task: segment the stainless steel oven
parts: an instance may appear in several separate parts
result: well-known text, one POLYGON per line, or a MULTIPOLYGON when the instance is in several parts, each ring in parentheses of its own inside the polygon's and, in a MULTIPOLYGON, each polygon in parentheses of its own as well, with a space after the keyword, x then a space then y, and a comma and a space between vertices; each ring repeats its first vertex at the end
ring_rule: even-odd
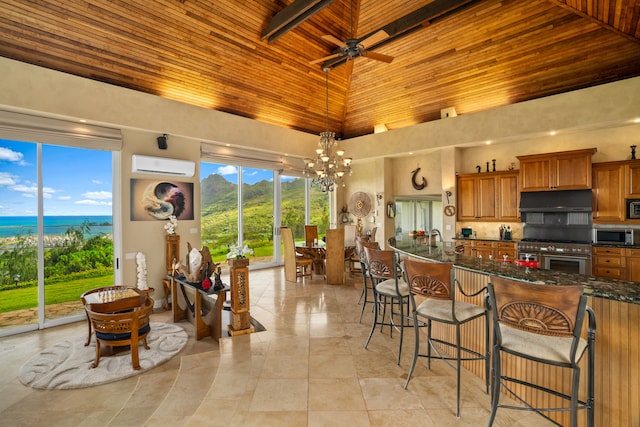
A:
POLYGON ((591 275, 591 256, 583 255, 565 255, 546 253, 542 255, 542 265, 544 269, 563 272, 587 275, 591 275))
POLYGON ((542 241, 527 239, 523 239, 518 245, 518 259, 525 259, 528 255, 530 260, 538 261, 540 268, 571 273, 591 275, 591 245, 587 243, 542 241))

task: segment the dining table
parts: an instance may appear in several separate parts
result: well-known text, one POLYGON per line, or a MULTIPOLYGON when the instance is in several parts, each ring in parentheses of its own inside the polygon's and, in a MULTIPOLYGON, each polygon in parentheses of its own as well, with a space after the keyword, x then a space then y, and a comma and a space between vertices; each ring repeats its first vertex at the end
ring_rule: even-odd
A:
POLYGON ((296 249, 296 253, 307 258, 311 258, 313 262, 312 269, 315 274, 324 274, 324 261, 326 257, 326 249, 324 246, 316 245, 297 245, 295 249, 296 249))

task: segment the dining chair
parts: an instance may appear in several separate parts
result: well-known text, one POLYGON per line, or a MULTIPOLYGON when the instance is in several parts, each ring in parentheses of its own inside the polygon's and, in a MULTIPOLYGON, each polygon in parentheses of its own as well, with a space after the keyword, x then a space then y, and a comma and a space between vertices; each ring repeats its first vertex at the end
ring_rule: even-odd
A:
POLYGON ((131 354, 132 366, 134 370, 140 370, 139 357, 139 342, 141 341, 145 349, 150 349, 147 343, 147 337, 150 331, 150 314, 152 313, 154 301, 151 297, 147 297, 144 305, 128 311, 113 313, 102 313, 94 311, 94 307, 100 304, 87 304, 86 311, 95 332, 96 342, 96 349, 95 360, 92 366, 95 369, 99 364, 102 346, 119 347, 129 345, 131 350, 131 354))
POLYGON ((578 410, 586 410, 586 426, 594 426, 594 366, 596 321, 594 313, 588 305, 583 285, 570 285, 556 286, 531 283, 496 277, 492 277, 489 284, 487 301, 493 316, 493 333, 491 410, 488 426, 492 427, 498 407, 534 411, 558 425, 548 416, 547 412, 568 412, 570 416, 569 425, 574 427, 578 426, 578 410), (529 378, 515 377, 514 370, 509 368, 517 363, 531 363, 530 373, 534 369, 556 374, 557 379, 552 386, 539 384, 533 376, 529 378), (581 361, 586 354, 586 389, 582 398, 580 393, 581 361), (533 403, 526 399, 530 390, 544 391, 545 397, 533 403), (501 390, 518 401, 522 406, 500 403, 501 390), (582 326, 586 315, 588 319, 585 333, 582 326), (565 370, 570 372, 565 382, 562 374, 565 370))
POLYGON ((456 370, 456 416, 460 416, 461 361, 483 360, 485 367, 485 382, 486 392, 489 393, 489 363, 490 357, 488 312, 485 306, 481 306, 457 300, 456 292, 467 297, 474 297, 486 292, 486 286, 473 293, 468 293, 463 290, 460 283, 454 276, 453 264, 420 261, 409 257, 403 261, 403 273, 410 289, 409 296, 411 303, 415 337, 413 359, 404 388, 407 388, 412 377, 418 357, 426 357, 428 370, 431 366, 432 349, 436 356, 456 370), (461 327, 476 319, 484 318, 484 352, 464 346, 461 327), (453 326, 453 333, 433 335, 433 322, 453 326), (427 330, 426 353, 420 353, 420 325, 425 325, 427 330), (417 304, 415 294, 425 298, 421 303, 417 304))
POLYGON ((285 281, 297 282, 298 277, 310 277, 312 274, 312 267, 313 259, 296 254, 295 244, 294 242, 292 230, 287 227, 281 227, 281 237, 284 248, 284 263, 285 281))
POLYGON ((326 229, 326 253, 324 269, 325 273, 325 277, 327 284, 338 285, 344 284, 345 278, 344 279, 345 271, 344 256, 345 252, 344 243, 344 231, 343 227, 338 229, 326 229))
POLYGON ((304 226, 305 234, 305 242, 306 246, 310 247, 315 245, 317 242, 318 238, 318 234, 317 225, 306 225, 304 226))
POLYGON ((367 349, 377 325, 381 325, 381 330, 385 325, 389 326, 391 338, 395 327, 400 330, 400 336, 397 364, 400 364, 404 334, 404 326, 408 324, 409 315, 408 311, 409 303, 409 287, 401 276, 399 268, 399 256, 394 250, 380 250, 367 247, 363 247, 366 255, 367 270, 372 284, 374 313, 370 333, 363 348, 367 349), (388 304, 390 305, 388 323, 385 319, 388 304), (380 305, 384 305, 383 311, 380 317, 380 305), (397 303, 398 311, 394 311, 394 307, 397 303), (398 318, 399 322, 394 321, 394 317, 398 318))

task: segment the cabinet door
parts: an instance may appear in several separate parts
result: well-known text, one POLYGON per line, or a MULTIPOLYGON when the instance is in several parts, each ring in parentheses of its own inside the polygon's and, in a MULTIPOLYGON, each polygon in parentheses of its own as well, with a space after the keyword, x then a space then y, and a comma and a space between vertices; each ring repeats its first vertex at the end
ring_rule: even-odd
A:
POLYGON ((635 282, 640 282, 640 256, 635 256, 627 258, 627 280, 635 282))
POLYGON ((624 198, 624 165, 606 164, 603 165, 593 164, 593 194, 594 198, 593 213, 593 221, 599 223, 615 223, 624 222, 625 215, 624 198))
POLYGON ((518 212, 519 202, 518 175, 517 173, 506 175, 497 176, 499 207, 498 218, 505 221, 519 221, 519 210, 518 212))
POLYGON ((477 219, 487 220, 496 219, 497 215, 497 202, 496 193, 497 195, 496 186, 496 178, 493 176, 489 177, 482 177, 478 179, 477 207, 477 219))
POLYGON ((626 197, 633 198, 640 198, 640 161, 636 162, 633 162, 633 164, 628 164, 625 169, 626 181, 626 197))
POLYGON ((521 160, 520 165, 520 179, 521 191, 544 191, 552 189, 550 180, 551 174, 551 161, 550 157, 545 159, 529 160, 521 160))
POLYGON ((459 177, 457 184, 457 201, 458 207, 457 218, 459 221, 472 220, 476 220, 476 185, 477 181, 476 178, 464 177, 459 177))
POLYGON ((576 189, 590 189, 592 185, 592 159, 592 154, 588 153, 582 154, 575 154, 559 155, 555 157, 553 176, 556 179, 552 186, 553 189, 561 190, 576 189))

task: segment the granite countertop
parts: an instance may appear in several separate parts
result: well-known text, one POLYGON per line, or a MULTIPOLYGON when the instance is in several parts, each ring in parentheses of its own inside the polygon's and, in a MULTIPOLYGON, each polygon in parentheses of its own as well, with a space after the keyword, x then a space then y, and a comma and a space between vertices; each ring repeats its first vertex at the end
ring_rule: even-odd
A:
POLYGON ((593 296, 625 302, 640 304, 640 283, 590 276, 566 273, 542 269, 529 268, 518 266, 513 263, 472 257, 468 255, 458 254, 454 252, 455 243, 451 242, 438 243, 437 247, 411 242, 397 242, 395 249, 402 254, 413 256, 436 262, 452 262, 456 267, 477 273, 551 285, 581 284, 585 286, 585 293, 593 296))

